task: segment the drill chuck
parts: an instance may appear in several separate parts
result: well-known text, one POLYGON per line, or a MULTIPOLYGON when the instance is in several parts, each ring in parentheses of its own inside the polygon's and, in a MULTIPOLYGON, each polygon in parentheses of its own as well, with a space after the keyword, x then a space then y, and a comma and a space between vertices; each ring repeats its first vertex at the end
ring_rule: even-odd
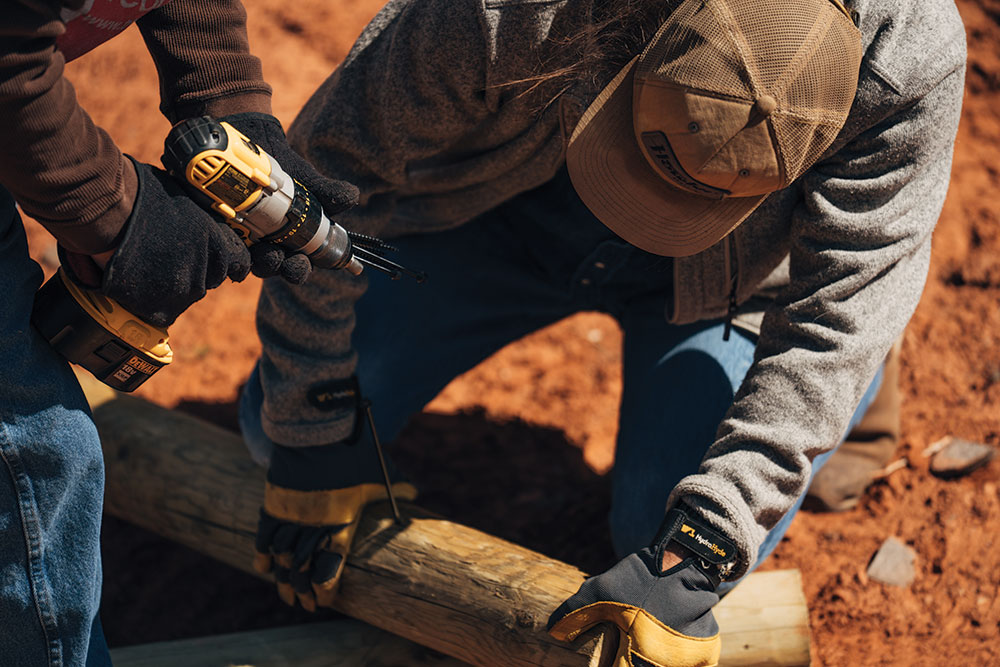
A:
POLYGON ((188 185, 193 196, 223 216, 228 224, 242 237, 247 245, 263 242, 273 243, 288 251, 304 253, 315 267, 337 269, 343 268, 356 275, 361 274, 362 266, 354 254, 350 237, 344 229, 326 216, 320 204, 310 192, 286 173, 272 157, 229 124, 206 117, 187 119, 173 127, 166 140, 162 160, 169 172, 188 185))
POLYGON ((264 231, 276 217, 285 223, 276 231, 260 236, 259 241, 277 244, 290 252, 299 252, 308 256, 313 265, 319 268, 337 269, 344 268, 355 274, 360 273, 362 267, 353 256, 351 241, 345 229, 329 219, 314 196, 286 173, 271 159, 271 172, 272 190, 248 209, 245 215, 245 223, 249 228, 264 231))

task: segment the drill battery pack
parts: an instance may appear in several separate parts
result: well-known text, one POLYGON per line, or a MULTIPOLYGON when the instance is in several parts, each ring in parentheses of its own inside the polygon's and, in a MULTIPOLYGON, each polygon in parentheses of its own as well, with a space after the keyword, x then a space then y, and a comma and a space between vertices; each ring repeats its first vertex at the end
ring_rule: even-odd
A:
POLYGON ((173 357, 166 330, 146 323, 127 312, 116 303, 98 292, 82 288, 71 281, 61 269, 43 285, 36 296, 32 316, 32 323, 41 335, 66 359, 83 367, 101 381, 119 391, 132 392, 161 368, 171 362, 173 357))

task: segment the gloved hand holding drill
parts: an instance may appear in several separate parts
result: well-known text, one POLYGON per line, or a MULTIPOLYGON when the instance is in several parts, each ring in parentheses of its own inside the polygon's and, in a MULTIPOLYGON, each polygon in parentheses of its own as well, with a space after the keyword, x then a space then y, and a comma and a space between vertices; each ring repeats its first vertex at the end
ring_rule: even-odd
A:
MULTIPOLYGON (((258 372, 256 368, 244 389, 240 407, 240 427, 253 452, 270 452, 264 503, 258 526, 254 567, 261 574, 272 573, 281 599, 291 606, 297 601, 308 611, 332 606, 362 511, 367 504, 389 498, 376 451, 362 423, 361 399, 356 381, 351 378, 329 388, 345 410, 355 410, 355 430, 347 440, 323 446, 287 447, 272 443, 263 432, 260 422, 260 409, 263 398, 258 372)), ((411 501, 416 498, 416 489, 408 483, 390 466, 387 472, 395 498, 411 501)))
MULTIPOLYGON (((138 185, 132 212, 123 232, 121 241, 110 260, 102 267, 88 256, 62 250, 61 256, 71 278, 86 287, 97 288, 143 320, 160 327, 167 327, 187 308, 225 280, 242 281, 250 271, 261 277, 280 276, 291 283, 300 284, 306 280, 311 268, 309 258, 300 253, 289 253, 275 243, 257 243, 248 249, 238 234, 215 215, 193 200, 177 181, 161 169, 131 159, 138 185)), ((317 197, 328 217, 341 212, 357 203, 357 188, 347 183, 324 178, 289 147, 280 124, 273 116, 260 113, 244 113, 223 118, 271 155, 282 168, 317 197)))
POLYGON ((549 632, 557 639, 570 642, 582 632, 599 623, 608 622, 618 627, 621 639, 613 667, 710 667, 718 663, 721 647, 717 624, 710 609, 720 600, 715 588, 719 582, 719 572, 735 560, 735 547, 719 534, 695 522, 683 508, 675 508, 667 515, 657 541, 651 546, 629 555, 603 574, 587 579, 576 593, 560 606, 549 619, 549 632))
POLYGON ((131 159, 138 179, 138 187, 133 208, 118 246, 102 274, 88 256, 60 249, 62 264, 72 279, 86 287, 99 289, 130 312, 156 326, 167 327, 193 303, 204 297, 208 289, 216 288, 227 278, 239 282, 251 271, 251 256, 238 235, 190 198, 166 172, 150 165, 131 159))
MULTIPOLYGON (((281 167, 318 199, 326 215, 331 218, 355 206, 358 202, 359 193, 355 186, 346 182, 327 178, 321 175, 288 145, 282 126, 274 116, 253 111, 219 118, 219 122, 227 122, 272 156, 281 167)), ((259 277, 281 276, 293 284, 300 284, 306 280, 311 269, 310 259, 300 253, 287 253, 285 249, 273 243, 261 243, 251 246, 250 251, 253 258, 252 272, 259 277)))

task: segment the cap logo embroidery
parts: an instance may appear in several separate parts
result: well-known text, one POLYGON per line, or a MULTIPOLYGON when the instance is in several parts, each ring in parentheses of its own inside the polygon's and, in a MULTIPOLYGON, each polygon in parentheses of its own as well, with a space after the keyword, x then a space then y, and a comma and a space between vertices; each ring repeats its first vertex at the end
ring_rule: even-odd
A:
POLYGON ((656 131, 642 132, 642 142, 648 154, 670 175, 672 180, 684 189, 703 195, 720 200, 731 193, 728 191, 706 185, 692 178, 684 171, 676 157, 664 133, 656 131))

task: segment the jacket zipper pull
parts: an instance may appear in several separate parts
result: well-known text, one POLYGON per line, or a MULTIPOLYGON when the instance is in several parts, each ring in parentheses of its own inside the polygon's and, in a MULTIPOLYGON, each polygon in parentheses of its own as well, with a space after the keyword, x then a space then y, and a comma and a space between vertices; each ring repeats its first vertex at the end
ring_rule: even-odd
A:
POLYGON ((724 327, 723 340, 725 342, 729 341, 735 314, 737 310, 737 301, 734 288, 734 290, 730 292, 728 309, 724 327))
POLYGON ((728 300, 728 306, 723 336, 723 341, 728 342, 730 338, 733 325, 733 321, 738 308, 737 301, 737 294, 739 278, 738 269, 738 259, 733 241, 732 236, 726 236, 726 249, 727 267, 729 274, 730 290, 728 300))

